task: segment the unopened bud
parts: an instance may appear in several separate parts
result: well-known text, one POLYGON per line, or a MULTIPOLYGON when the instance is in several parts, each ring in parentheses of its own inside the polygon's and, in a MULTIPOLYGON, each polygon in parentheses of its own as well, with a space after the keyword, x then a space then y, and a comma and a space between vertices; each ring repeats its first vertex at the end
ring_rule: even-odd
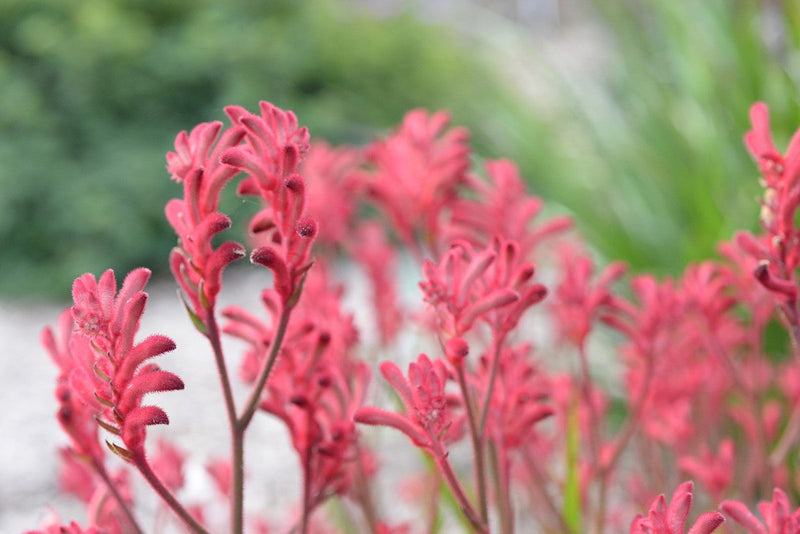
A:
POLYGON ((459 337, 454 337, 447 341, 445 345, 445 353, 447 358, 454 366, 459 367, 463 364, 464 360, 469 352, 469 346, 463 338, 459 337))

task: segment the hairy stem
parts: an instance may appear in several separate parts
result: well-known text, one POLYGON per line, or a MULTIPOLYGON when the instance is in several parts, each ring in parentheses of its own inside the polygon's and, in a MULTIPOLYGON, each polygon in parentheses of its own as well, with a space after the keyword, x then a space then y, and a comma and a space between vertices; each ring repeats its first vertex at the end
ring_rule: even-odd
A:
POLYGON ((137 454, 131 460, 150 485, 167 505, 173 510, 193 533, 198 534, 209 534, 207 530, 195 520, 164 484, 161 481, 153 471, 147 460, 143 454, 137 454))
POLYGON ((292 308, 287 306, 283 309, 275 335, 273 339, 269 355, 254 387, 252 388, 250 396, 241 415, 237 421, 237 426, 243 433, 250 423, 258 407, 262 392, 280 351, 291 314, 292 308))
POLYGON ((480 511, 480 516, 483 522, 488 522, 488 506, 486 494, 486 487, 483 444, 483 440, 476 421, 475 410, 470 392, 465 375, 464 366, 460 364, 457 368, 458 380, 465 406, 473 451, 476 480, 476 489, 477 499, 480 511))
POLYGON ((559 511, 556 505, 553 501, 547 489, 547 482, 545 476, 541 471, 539 467, 531 456, 528 450, 524 450, 522 457, 532 478, 535 487, 541 495, 547 510, 552 519, 552 521, 558 523, 559 532, 567 533, 571 533, 572 529, 566 523, 563 516, 559 511))
POLYGON ((435 457, 436 463, 444 477, 462 511, 475 532, 481 534, 488 534, 487 521, 480 518, 472 506, 456 476, 447 458, 446 452, 435 457))
POLYGON ((209 310, 207 323, 208 337, 212 347, 222 390, 230 432, 232 468, 233 472, 232 500, 231 504, 230 517, 231 533, 238 534, 243 533, 243 503, 244 499, 243 484, 244 463, 243 456, 243 445, 244 437, 238 426, 235 403, 229 376, 222 347, 220 333, 213 310, 209 310))
POLYGON ((502 534, 513 534, 514 530, 514 516, 510 496, 510 489, 508 467, 508 459, 504 451, 499 451, 493 439, 487 442, 488 448, 488 455, 490 467, 493 477, 495 493, 495 497, 498 503, 498 510, 502 534))
POLYGON ((135 534, 143 534, 142 530, 129 507, 120 494, 110 479, 103 465, 100 464, 94 460, 92 460, 92 466, 95 472, 100 476, 110 493, 117 502, 128 521, 135 534))

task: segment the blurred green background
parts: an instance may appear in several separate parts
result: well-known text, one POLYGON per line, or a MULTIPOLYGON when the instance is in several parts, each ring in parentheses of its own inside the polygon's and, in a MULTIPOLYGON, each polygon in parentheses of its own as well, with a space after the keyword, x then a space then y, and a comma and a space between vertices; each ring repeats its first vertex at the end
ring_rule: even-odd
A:
POLYGON ((177 132, 203 121, 223 118, 222 106, 235 103, 253 109, 262 98, 294 111, 313 134, 335 142, 363 143, 398 123, 408 108, 451 109, 455 122, 470 127, 479 156, 515 158, 534 191, 549 200, 554 209, 573 213, 588 240, 607 258, 624 258, 637 269, 676 274, 687 261, 713 255, 715 242, 757 222, 757 172, 741 143, 751 102, 764 99, 773 110, 773 126, 782 147, 800 122, 797 82, 800 77, 800 7, 794 2, 655 0, 424 2, 241 0, 226 2, 197 0, 3 0, 0 11, 0 296, 66 296, 74 276, 111 267, 120 272, 143 264, 162 274, 175 239, 163 216, 163 203, 180 192, 164 171, 164 158, 177 132))

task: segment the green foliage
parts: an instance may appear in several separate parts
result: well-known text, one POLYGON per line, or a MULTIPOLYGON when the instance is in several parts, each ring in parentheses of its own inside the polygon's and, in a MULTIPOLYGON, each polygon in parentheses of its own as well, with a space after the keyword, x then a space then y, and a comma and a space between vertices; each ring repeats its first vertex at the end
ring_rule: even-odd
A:
POLYGON ((547 167, 522 154, 518 160, 536 178, 535 185, 544 197, 558 200, 573 210, 587 239, 609 257, 626 259, 638 269, 677 274, 688 261, 709 257, 720 239, 730 239, 735 229, 754 227, 757 223, 759 187, 756 168, 741 141, 749 126, 748 111, 753 101, 764 100, 771 108, 774 131, 784 134, 777 144, 782 151, 800 120, 798 104, 800 8, 796 2, 770 3, 722 0, 686 1, 664 0, 626 0, 593 2, 612 46, 604 78, 586 87, 564 82, 558 128, 554 127, 547 167))
POLYGON ((336 142, 363 142, 396 123, 408 109, 418 106, 453 109, 459 122, 476 125, 481 119, 478 104, 492 90, 489 79, 441 28, 421 25, 408 15, 380 21, 355 12, 344 3, 322 0, 303 2, 288 1, 132 0, 7 0, 0 5, 0 233, 1 294, 65 294, 73 278, 86 271, 100 272, 110 267, 121 273, 141 264, 164 272, 168 252, 176 241, 162 214, 164 202, 179 193, 164 171, 164 156, 177 132, 206 119, 223 119, 222 106, 235 103, 254 109, 262 98, 295 111, 314 134, 336 142))
MULTIPOLYGON (((782 148, 800 120, 796 88, 800 79, 800 9, 799 4, 714 0, 700 2, 664 0, 593 1, 599 22, 607 28, 611 49, 602 79, 581 86, 566 78, 556 82, 556 97, 537 108, 511 97, 489 65, 478 65, 474 50, 440 27, 424 25, 408 15, 378 20, 336 0, 213 2, 209 0, 7 0, 0 3, 0 240, 0 294, 63 294, 78 274, 112 267, 121 273, 141 264, 163 272, 174 238, 161 213, 164 202, 179 193, 164 171, 164 156, 177 132, 203 120, 222 119, 221 107, 234 103, 254 109, 261 98, 295 111, 313 134, 335 142, 363 143, 397 124, 406 111, 416 106, 452 110, 455 123, 470 127, 478 155, 516 159, 535 192, 574 214, 583 233, 606 257, 629 260, 635 269, 677 274, 688 261, 710 256, 717 241, 756 224, 758 186, 755 167, 741 143, 752 101, 767 101, 782 148)), ((253 209, 230 195, 226 209, 253 209)))

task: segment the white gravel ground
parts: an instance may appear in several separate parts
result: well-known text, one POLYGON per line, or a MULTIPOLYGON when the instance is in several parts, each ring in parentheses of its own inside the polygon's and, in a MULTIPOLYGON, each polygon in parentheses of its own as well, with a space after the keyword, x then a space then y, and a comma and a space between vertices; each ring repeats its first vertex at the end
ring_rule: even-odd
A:
MULTIPOLYGON (((40 330, 47 324, 54 325, 58 315, 66 304, 28 305, 0 301, 0 332, 6 348, 0 362, 0 402, 4 409, 0 424, 0 533, 14 533, 37 527, 52 506, 66 522, 73 519, 86 526, 84 511, 74 499, 60 495, 57 486, 57 447, 67 442, 55 419, 56 403, 52 392, 57 371, 39 344, 40 330)), ((227 456, 228 445, 225 415, 212 358, 204 339, 194 330, 179 301, 173 283, 159 282, 147 287, 150 296, 138 338, 155 333, 167 334, 177 342, 178 350, 159 358, 161 366, 181 376, 187 386, 184 391, 159 394, 156 403, 166 410, 171 420, 169 427, 152 427, 148 441, 151 446, 156 435, 163 434, 191 453, 184 496, 187 501, 212 501, 216 496, 202 465, 208 458, 227 456)), ((273 418, 259 417, 248 432, 247 463, 249 475, 247 505, 253 509, 270 510, 270 516, 278 523, 286 518, 298 501, 299 485, 297 462, 282 424, 273 418)), ((407 473, 418 458, 403 437, 390 432, 379 434, 381 454, 390 464, 384 486, 393 486, 396 476, 407 473)), ((223 292, 222 304, 237 302, 257 311, 257 295, 265 280, 261 271, 230 275, 223 292)), ((135 474, 137 495, 144 500, 145 517, 151 517, 153 502, 148 499, 149 493, 135 474)), ((225 346, 235 372, 239 351, 234 341, 225 346)), ((240 389, 240 406, 245 391, 240 389)), ((351 300, 364 297, 350 295, 351 300)))

